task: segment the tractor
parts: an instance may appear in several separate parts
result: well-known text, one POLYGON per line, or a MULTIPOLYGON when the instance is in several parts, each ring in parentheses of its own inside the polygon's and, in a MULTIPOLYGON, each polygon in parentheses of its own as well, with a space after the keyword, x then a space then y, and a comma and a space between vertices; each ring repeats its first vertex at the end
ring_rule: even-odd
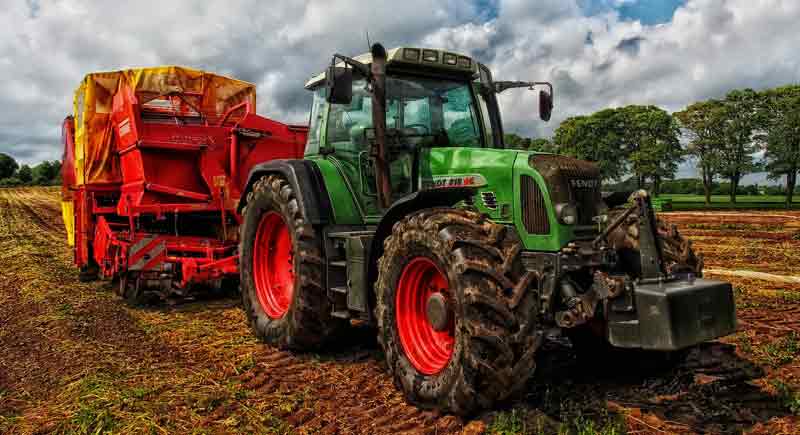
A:
POLYGON ((546 82, 495 81, 488 67, 470 57, 444 50, 409 47, 390 49, 375 43, 369 53, 356 57, 333 54, 330 66, 305 84, 313 97, 304 157, 271 160, 252 166, 237 207, 240 215, 238 261, 242 302, 252 329, 260 339, 279 348, 303 351, 329 346, 355 323, 374 325, 393 380, 409 401, 419 406, 462 415, 486 408, 522 389, 536 367, 535 356, 545 337, 558 330, 579 346, 603 343, 611 347, 670 353, 732 333, 737 325, 731 284, 702 278, 702 258, 694 253, 689 241, 656 217, 648 192, 604 195, 599 168, 593 163, 558 155, 505 147, 497 94, 516 88, 538 90, 540 119, 549 120, 553 106, 553 86, 546 82))

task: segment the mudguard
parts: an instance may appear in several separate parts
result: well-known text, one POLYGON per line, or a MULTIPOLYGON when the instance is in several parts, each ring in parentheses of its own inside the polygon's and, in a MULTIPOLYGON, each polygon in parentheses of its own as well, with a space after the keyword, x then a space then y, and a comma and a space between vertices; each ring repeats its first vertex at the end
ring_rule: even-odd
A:
POLYGON ((241 212, 247 200, 247 195, 252 189, 253 183, 265 175, 274 173, 284 176, 292 186, 299 201, 302 212, 308 221, 314 225, 322 225, 333 222, 332 209, 323 178, 318 168, 312 161, 297 159, 273 160, 256 165, 251 170, 237 208, 237 212, 241 212))

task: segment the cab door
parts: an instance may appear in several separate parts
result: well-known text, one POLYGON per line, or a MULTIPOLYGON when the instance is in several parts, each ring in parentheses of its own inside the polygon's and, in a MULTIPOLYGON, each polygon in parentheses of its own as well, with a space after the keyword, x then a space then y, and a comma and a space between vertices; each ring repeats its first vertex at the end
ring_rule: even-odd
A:
POLYGON ((366 84, 364 79, 353 81, 353 97, 350 104, 329 104, 324 135, 324 147, 320 150, 337 169, 342 176, 353 197, 363 219, 368 222, 379 219, 381 212, 377 199, 374 168, 370 154, 369 134, 372 127, 371 110, 371 97, 365 88, 366 84))

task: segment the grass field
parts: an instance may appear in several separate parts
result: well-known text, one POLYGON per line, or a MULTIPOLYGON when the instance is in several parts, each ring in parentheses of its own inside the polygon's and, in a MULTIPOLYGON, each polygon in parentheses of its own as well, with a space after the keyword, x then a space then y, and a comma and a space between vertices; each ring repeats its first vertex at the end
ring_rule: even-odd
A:
MULTIPOLYGON (((668 199, 672 201, 673 210, 717 209, 785 209, 785 197, 781 195, 745 195, 737 196, 737 202, 732 204, 728 195, 712 195, 710 207, 705 205, 705 198, 703 195, 683 194, 663 194, 658 197, 660 199, 668 199)), ((795 195, 791 209, 800 209, 800 195, 795 195)))

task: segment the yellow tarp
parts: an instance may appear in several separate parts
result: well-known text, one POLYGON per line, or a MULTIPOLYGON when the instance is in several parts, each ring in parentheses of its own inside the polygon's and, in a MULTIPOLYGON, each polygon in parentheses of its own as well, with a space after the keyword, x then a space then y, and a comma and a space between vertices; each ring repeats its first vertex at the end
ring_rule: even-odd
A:
POLYGON ((77 185, 116 182, 121 181, 118 159, 113 148, 113 130, 110 118, 113 98, 122 85, 127 84, 135 91, 140 104, 161 96, 176 92, 190 95, 199 102, 200 110, 209 121, 219 119, 229 108, 248 100, 255 109, 255 86, 249 83, 210 73, 178 66, 157 67, 93 73, 87 75, 76 90, 74 98, 75 146, 75 171, 77 185))
POLYGON ((75 239, 74 228, 74 205, 73 201, 70 200, 61 202, 62 214, 62 218, 63 218, 67 235, 68 244, 70 247, 74 246, 75 239))

